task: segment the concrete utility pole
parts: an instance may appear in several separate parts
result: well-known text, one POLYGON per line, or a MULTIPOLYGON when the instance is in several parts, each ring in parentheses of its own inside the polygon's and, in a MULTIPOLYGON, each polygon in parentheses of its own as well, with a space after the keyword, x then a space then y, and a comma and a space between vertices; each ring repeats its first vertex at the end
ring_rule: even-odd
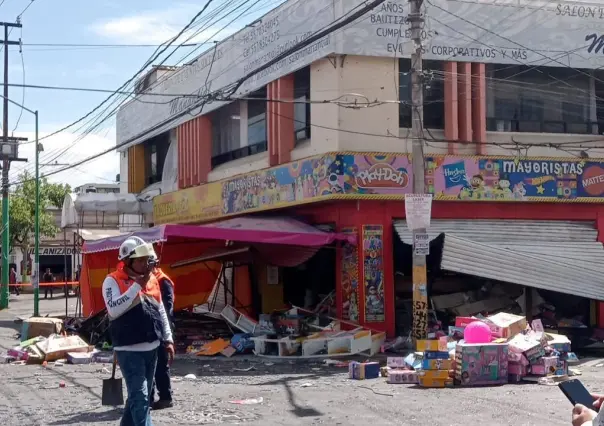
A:
POLYGON ((4 309, 8 308, 9 294, 9 266, 10 244, 9 221, 9 175, 10 163, 16 156, 16 142, 9 143, 8 130, 8 106, 9 102, 8 95, 8 50, 10 45, 20 45, 20 41, 9 41, 9 28, 19 28, 23 26, 19 23, 14 23, 0 22, 0 26, 4 26, 4 38, 3 42, 4 54, 4 75, 3 118, 2 131, 3 131, 1 155, 2 155, 2 258, 1 280, 0 309, 4 309))
MULTIPOLYGON (((424 20, 421 10, 423 0, 409 0, 410 10, 408 17, 411 27, 411 37, 413 45, 411 58, 412 110, 412 158, 413 180, 413 193, 418 194, 425 194, 425 165, 423 151, 424 142, 423 133, 423 82, 422 49, 421 31, 424 20)), ((412 334, 414 339, 423 339, 427 336, 428 314, 427 278, 426 255, 417 253, 414 246, 413 259, 413 323, 412 334)), ((413 230, 413 240, 415 246, 416 234, 426 234, 426 229, 413 230)))

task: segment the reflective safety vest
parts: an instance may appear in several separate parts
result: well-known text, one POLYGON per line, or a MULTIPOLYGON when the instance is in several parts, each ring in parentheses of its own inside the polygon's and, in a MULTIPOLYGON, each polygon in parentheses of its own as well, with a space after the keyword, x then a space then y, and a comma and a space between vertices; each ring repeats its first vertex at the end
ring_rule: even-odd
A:
POLYGON ((161 283, 162 280, 167 280, 174 290, 175 285, 174 284, 174 283, 167 274, 166 274, 159 268, 155 268, 153 272, 154 277, 157 279, 158 283, 161 283))
MULTIPOLYGON (((158 278, 153 274, 151 274, 148 281, 146 285, 142 290, 141 293, 150 296, 154 298, 161 303, 161 293, 158 278)), ((125 293, 133 282, 133 281, 121 268, 109 274, 117 283, 120 289, 121 294, 125 293)))
MULTIPOLYGON (((156 278, 152 275, 140 293, 140 303, 137 303, 123 314, 115 319, 111 319, 109 326, 113 347, 128 346, 143 343, 151 343, 163 339, 163 321, 160 312, 160 307, 162 302, 159 284, 156 278)), ((125 293, 133 282, 130 278, 120 267, 114 272, 109 274, 117 283, 120 289, 121 294, 125 293)))

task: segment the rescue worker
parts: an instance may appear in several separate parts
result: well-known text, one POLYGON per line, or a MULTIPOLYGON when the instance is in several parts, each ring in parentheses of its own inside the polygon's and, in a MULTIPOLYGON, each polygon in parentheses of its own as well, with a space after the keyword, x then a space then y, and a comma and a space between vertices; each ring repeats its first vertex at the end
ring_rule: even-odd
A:
POLYGON ((118 255, 119 263, 116 271, 108 275, 103 283, 103 294, 110 321, 110 331, 114 349, 127 389, 127 400, 120 426, 152 426, 150 413, 151 403, 150 397, 152 390, 159 346, 164 344, 170 361, 174 355, 174 346, 169 321, 161 297, 161 292, 157 280, 152 273, 156 256, 152 246, 138 237, 129 237, 120 246, 118 255))
MULTIPOLYGON (((155 376, 155 384, 151 399, 152 407, 153 410, 158 410, 173 407, 170 373, 170 367, 171 361, 168 352, 161 347, 158 352, 158 358, 155 376), (155 387, 159 397, 158 401, 155 401, 155 387)), ((173 315, 175 295, 174 284, 172 280, 158 267, 159 261, 155 258, 156 266, 152 273, 159 283, 163 304, 173 331, 174 323, 174 319, 173 315)))

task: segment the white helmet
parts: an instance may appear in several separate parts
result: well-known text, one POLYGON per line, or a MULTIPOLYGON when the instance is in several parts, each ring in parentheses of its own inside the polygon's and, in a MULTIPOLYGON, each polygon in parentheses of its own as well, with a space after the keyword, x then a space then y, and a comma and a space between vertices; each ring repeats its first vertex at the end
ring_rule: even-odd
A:
POLYGON ((119 249, 118 259, 121 260, 138 258, 145 257, 149 257, 153 259, 157 258, 152 244, 147 243, 139 237, 131 236, 126 239, 121 245, 119 249))

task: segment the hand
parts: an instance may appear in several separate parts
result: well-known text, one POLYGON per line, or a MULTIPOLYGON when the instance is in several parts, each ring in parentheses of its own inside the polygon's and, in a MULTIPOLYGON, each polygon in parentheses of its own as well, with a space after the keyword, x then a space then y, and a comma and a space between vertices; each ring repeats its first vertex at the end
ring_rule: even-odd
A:
POLYGON ((592 394, 591 395, 595 400, 593 404, 593 405, 595 408, 600 409, 602 406, 603 401, 604 403, 604 395, 592 394))
POLYGON ((175 355, 175 349, 173 343, 168 342, 165 345, 167 353, 168 353, 169 365, 171 365, 174 359, 175 355))
POLYGON ((588 422, 592 421, 596 417, 596 413, 583 405, 579 404, 574 406, 572 413, 572 426, 581 426, 588 422))

